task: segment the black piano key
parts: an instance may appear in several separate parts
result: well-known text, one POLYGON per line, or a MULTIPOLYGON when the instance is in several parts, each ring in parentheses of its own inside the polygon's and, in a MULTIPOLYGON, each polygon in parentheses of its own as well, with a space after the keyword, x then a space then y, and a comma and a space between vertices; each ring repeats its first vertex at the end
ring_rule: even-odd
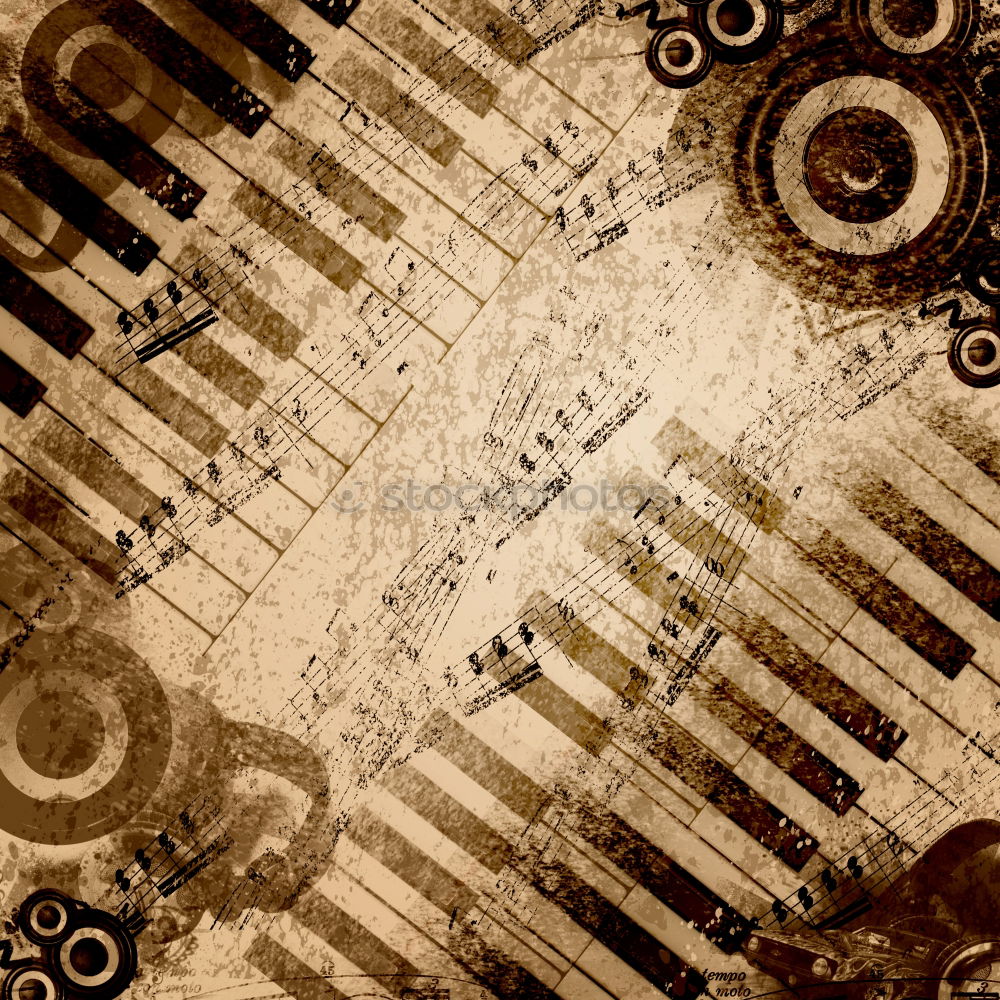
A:
POLYGON ((852 688, 819 663, 771 623, 759 615, 734 615, 727 623, 731 634, 740 641, 746 651, 778 678, 809 701, 840 728, 883 761, 890 760, 907 736, 906 731, 872 705, 852 688))
POLYGON ((282 134, 271 145, 268 151, 296 173, 307 176, 308 181, 321 193, 381 240, 389 240, 407 216, 403 212, 371 187, 355 173, 336 160, 332 153, 308 140, 289 134, 282 134))
POLYGON ((467 913, 477 902, 479 895, 414 845, 402 834, 364 806, 353 812, 346 834, 362 849, 396 874, 449 917, 456 907, 467 913))
POLYGON ((35 444, 50 455, 59 464, 110 504, 136 522, 159 507, 161 499, 130 474, 112 457, 83 436, 77 429, 50 412, 35 437, 35 444))
POLYGON ((198 98, 209 108, 248 137, 252 137, 269 117, 270 107, 137 0, 81 0, 87 7, 143 54, 198 98))
POLYGON ((921 420, 933 431, 996 483, 1000 484, 1000 440, 981 419, 970 419, 968 413, 953 404, 929 400, 911 403, 920 416, 921 420))
POLYGON ((1000 618, 1000 573, 932 518, 915 506, 897 489, 885 480, 873 480, 860 484, 851 491, 851 500, 868 518, 974 603, 996 619, 1000 618))
POLYGON ((116 547, 102 536, 38 481, 19 470, 11 470, 0 483, 0 500, 4 500, 18 513, 109 584, 116 583, 116 568, 120 560, 120 555, 116 547))
POLYGON ((485 0, 435 0, 435 6, 472 35, 514 66, 523 66, 536 47, 534 39, 512 18, 502 9, 485 0))
POLYGON ((584 838, 625 873, 634 879, 666 905, 728 954, 737 950, 750 931, 750 923, 730 905, 648 840, 623 819, 612 812, 584 812, 582 808, 576 812, 575 832, 584 838))
POLYGON ((266 933, 259 933, 244 954, 244 960, 259 971, 265 978, 295 1000, 346 1000, 346 994, 337 989, 333 981, 323 976, 304 963, 266 933))
MULTIPOLYGON (((114 68, 104 65, 85 48, 73 62, 73 83, 63 77, 42 59, 25 59, 22 68, 22 84, 29 88, 29 101, 104 160, 177 219, 189 219, 205 194, 205 190, 97 103, 101 89, 114 68)), ((47 30, 52 37, 52 47, 55 51, 65 38, 55 25, 48 25, 47 30)))
POLYGON ((350 16, 362 0, 301 0, 304 4, 333 26, 338 28, 344 26, 350 16))
POLYGON ((324 895, 313 888, 303 893, 292 909, 296 919, 365 973, 377 976, 391 975, 417 975, 420 971, 408 961, 324 895))
POLYGON ((976 650, 897 586, 886 579, 842 541, 824 529, 810 543, 796 542, 803 559, 886 628, 922 656, 944 675, 953 678, 971 658, 976 650))
MULTIPOLYGON (((648 674, 613 645, 583 623, 574 621, 571 630, 567 628, 558 635, 559 649, 616 693, 624 691, 631 685, 640 693, 648 686, 648 674)), ((550 606, 555 603, 546 595, 542 594, 533 599, 535 606, 550 606)))
POLYGON ((556 1000, 556 995, 530 972, 509 958, 498 949, 488 944, 480 934, 460 923, 457 930, 461 940, 452 949, 452 957, 480 983, 498 998, 516 997, 520 1000, 556 1000))
POLYGON ((544 790, 519 769, 446 713, 435 710, 420 734, 433 744, 434 748, 516 814, 526 819, 534 816, 546 798, 544 790))
POLYGON ((384 787, 491 871, 499 872, 506 862, 510 849, 509 843, 476 815, 415 768, 404 766, 390 771, 381 783, 384 787))
POLYGON ((806 740, 725 677, 708 667, 703 667, 699 678, 690 688, 691 698, 722 721, 760 753, 779 767, 821 802, 838 815, 844 815, 860 796, 862 789, 859 783, 841 768, 818 751, 806 740))
POLYGON ((566 866, 558 862, 538 864, 535 869, 533 883, 541 894, 562 909, 602 944, 668 996, 678 998, 696 998, 705 986, 704 977, 675 955, 566 866))
POLYGON ((291 83, 297 81, 315 58, 315 54, 302 42, 290 33, 264 11, 250 0, 191 0, 196 6, 291 83))
POLYGON ((0 401, 17 415, 22 418, 26 417, 46 392, 46 386, 0 350, 0 401))
POLYGON ((403 17, 398 19, 382 19, 378 25, 378 37, 436 83, 441 89, 450 94, 479 117, 483 117, 493 106, 498 95, 498 90, 458 56, 424 31, 411 19, 403 17))
POLYGON ((727 765, 701 746, 689 735, 669 720, 662 719, 649 751, 654 758, 794 870, 799 871, 818 849, 818 842, 732 772, 727 765))
POLYGON ((349 292, 362 273, 363 265, 357 259, 299 213, 288 208, 249 181, 245 181, 230 195, 230 202, 258 226, 269 233, 311 267, 325 277, 344 292, 349 292))
POLYGON ((748 509, 747 492, 761 499, 760 512, 753 519, 767 533, 780 523, 787 509, 785 504, 754 476, 732 466, 727 457, 678 418, 672 417, 663 425, 653 442, 663 454, 672 458, 679 455, 685 464, 685 471, 695 477, 740 511, 748 509))
POLYGON ((888 580, 882 580, 876 588, 858 603, 858 605, 945 676, 953 680, 970 661, 975 653, 975 649, 897 586, 888 580))
POLYGON ((340 89, 352 95, 358 95, 365 109, 385 119, 406 139, 421 149, 442 166, 447 166, 461 148, 462 140, 460 136, 410 96, 401 93, 390 80, 350 53, 345 53, 330 68, 331 82, 340 89))
POLYGON ((0 254, 0 304, 19 320, 65 357, 73 359, 94 332, 91 326, 0 254))
POLYGON ((19 133, 9 127, 0 132, 0 165, 102 249, 134 274, 141 274, 158 251, 156 244, 19 133))

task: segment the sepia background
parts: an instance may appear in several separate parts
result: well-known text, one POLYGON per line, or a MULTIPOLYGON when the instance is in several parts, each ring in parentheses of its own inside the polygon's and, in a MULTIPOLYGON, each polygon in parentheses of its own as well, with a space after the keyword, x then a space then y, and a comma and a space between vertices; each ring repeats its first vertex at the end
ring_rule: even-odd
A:
POLYGON ((1000 616, 1000 255, 996 206, 997 5, 969 2, 714 0, 621 7, 590 0, 322 0, 3 0, 0 146, 0 594, 0 812, 5 999, 134 996, 480 998, 740 998, 792 991, 801 999, 996 996, 1000 972, 996 915, 1000 616))

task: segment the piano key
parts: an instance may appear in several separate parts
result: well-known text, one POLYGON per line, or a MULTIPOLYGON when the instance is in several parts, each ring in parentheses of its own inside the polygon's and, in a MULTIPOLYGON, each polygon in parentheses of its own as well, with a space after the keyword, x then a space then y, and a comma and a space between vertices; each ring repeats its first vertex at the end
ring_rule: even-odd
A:
POLYGON ((583 927, 594 935, 595 939, 613 951, 623 961, 669 995, 676 997, 697 997, 706 982, 699 973, 669 951, 655 938, 641 928, 565 865, 554 863, 547 866, 535 883, 541 893, 564 909, 583 927))
MULTIPOLYGON (((282 108, 282 122, 299 134, 310 137, 314 142, 326 142, 333 152, 339 153, 347 136, 371 151, 372 167, 363 173, 366 180, 374 184, 390 164, 423 189, 431 192, 456 212, 464 215, 468 206, 490 183, 501 184, 510 191, 523 216, 520 226, 506 226, 503 231, 506 235, 492 234, 494 239, 509 252, 522 254, 545 221, 527 192, 516 191, 503 182, 496 182, 494 173, 463 151, 459 152, 447 167, 443 167, 394 140, 388 130, 364 128, 348 103, 321 86, 319 82, 307 76, 297 86, 295 102, 282 108)), ((554 209, 556 200, 552 195, 533 192, 554 209)), ((528 136, 522 135, 520 146, 513 146, 514 151, 530 149, 528 136)), ((506 170, 510 165, 509 159, 497 170, 506 170)))
POLYGON ((352 52, 346 52, 330 65, 323 68, 323 74, 339 92, 357 97, 365 108, 388 123, 406 140, 422 150, 436 162, 446 167, 461 147, 462 138, 443 121, 408 95, 399 93, 392 81, 352 52))
POLYGON ((444 913, 450 915, 456 906, 467 912, 477 903, 477 895, 447 871, 412 845, 403 835, 389 826, 364 805, 353 813, 346 835, 383 864, 402 875, 409 884, 444 913))
POLYGON ((862 790, 858 782, 729 680, 716 673, 709 667, 703 666, 699 675, 689 689, 692 698, 722 720, 753 748, 781 769, 838 815, 842 817, 857 800, 862 790))
POLYGON ((433 4, 448 20, 461 26, 513 66, 523 65, 535 48, 534 37, 500 8, 485 0, 436 0, 433 4))
POLYGON ((545 962, 564 973, 570 966, 569 958, 585 946, 589 935, 556 906, 547 902, 527 882, 516 887, 517 901, 493 899, 498 884, 510 880, 511 872, 502 872, 499 877, 456 844, 453 829, 440 829, 430 821, 423 810, 412 810, 398 799, 383 793, 376 793, 371 804, 385 823, 405 833, 407 840, 416 848, 439 864, 472 891, 479 902, 473 910, 456 909, 448 916, 451 929, 471 927, 471 920, 475 919, 478 932, 494 923, 535 951, 545 962))
POLYGON ((442 832, 483 865, 495 873, 500 871, 506 862, 510 848, 509 842, 494 831, 461 803, 449 795, 423 774, 412 767, 405 765, 390 772, 380 784, 442 832))
MULTIPOLYGON (((209 647, 211 636, 149 587, 121 602, 113 599, 114 588, 8 505, 0 500, 0 519, 6 532, 11 532, 21 542, 18 548, 37 553, 62 583, 71 582, 73 586, 64 591, 46 592, 44 581, 36 577, 31 597, 36 609, 44 597, 69 597, 83 614, 94 616, 93 620, 131 647, 159 676, 166 672, 177 676, 177 663, 198 664, 202 653, 209 647), (143 621, 147 626, 138 630, 131 626, 131 621, 143 621)), ((19 579, 28 584, 27 576, 19 573, 19 579)))
POLYGON ((267 933, 258 933, 243 954, 243 959, 295 1000, 316 1000, 333 997, 337 1000, 344 1000, 345 996, 335 985, 296 958, 281 944, 267 933))
POLYGON ((917 400, 910 397, 910 405, 928 427, 996 483, 1000 484, 1000 442, 990 431, 989 427, 979 420, 970 420, 967 413, 950 401, 938 399, 917 400))
POLYGON ((34 425, 34 441, 41 449, 83 483, 102 496, 134 521, 156 508, 161 499, 121 468, 112 458, 90 442, 73 426, 50 410, 39 413, 39 418, 34 425))
POLYGON ((945 579, 969 600, 981 607, 994 619, 1000 619, 1000 573, 919 508, 914 506, 893 484, 873 477, 854 486, 850 492, 852 502, 879 527, 945 579))
POLYGON ((610 860, 658 899, 694 926, 728 954, 739 947, 749 930, 748 922, 733 908, 612 811, 578 816, 576 832, 595 846, 610 860))
POLYGON ((192 340, 187 340, 172 350, 186 363, 243 408, 247 409, 264 394, 266 387, 265 382, 233 357, 233 355, 223 350, 209 337, 199 337, 192 340))
POLYGON ((456 947, 449 926, 452 913, 445 914, 411 887, 406 877, 408 873, 385 865, 382 860, 362 851, 358 845, 348 839, 345 843, 343 861, 370 892, 406 917, 432 939, 449 950, 456 961, 476 979, 499 997, 515 995, 546 1000, 551 996, 550 989, 558 980, 560 974, 551 965, 533 954, 513 936, 494 922, 472 934, 461 934, 460 946, 456 947))
MULTIPOLYGON (((217 635, 245 598, 246 592, 195 553, 190 551, 184 560, 175 561, 151 582, 152 586, 207 631, 217 635), (204 594, 212 594, 212 601, 205 600, 204 594)), ((25 461, 30 457, 32 469, 42 475, 64 495, 86 512, 90 538, 101 538, 100 552, 116 551, 114 556, 104 556, 103 562, 111 562, 110 575, 115 577, 122 563, 116 547, 109 541, 124 524, 130 531, 134 524, 124 521, 122 513, 42 453, 30 451, 24 432, 12 432, 10 428, 4 428, 12 450, 25 461)), ((7 502, 43 530, 49 531, 34 513, 27 509, 23 499, 18 502, 7 496, 7 502)), ((40 500, 39 516, 49 521, 53 521, 52 506, 40 500)), ((157 551, 164 545, 161 537, 151 543, 157 551)), ((215 560, 225 566, 225 559, 217 556, 215 560)), ((221 546, 225 539, 219 538, 216 544, 221 546)), ((206 546, 207 552, 212 553, 212 547, 206 546)))
MULTIPOLYGON (((23 84, 32 104, 38 108, 175 218, 182 221, 190 217, 206 192, 196 181, 155 151, 140 137, 104 109, 107 91, 122 84, 108 67, 95 57, 93 46, 78 49, 72 63, 71 80, 62 76, 55 67, 39 59, 31 59, 26 51, 23 72, 23 84)), ((47 19, 36 28, 38 43, 45 45, 45 51, 77 48, 75 44, 66 45, 68 26, 65 30, 55 21, 47 19)), ((60 59, 68 59, 69 51, 59 51, 60 59)))
POLYGON ((335 864, 317 880, 316 889, 338 906, 370 934, 376 935, 393 947, 407 963, 418 969, 434 969, 439 975, 463 978, 465 971, 447 951, 380 899, 367 890, 354 878, 335 864))
POLYGON ((69 553, 108 584, 114 585, 119 558, 118 550, 87 523, 34 474, 21 468, 9 468, 0 480, 0 499, 69 553))
MULTIPOLYGON (((400 300, 404 307, 418 295, 411 287, 409 263, 422 264, 421 254, 480 300, 487 298, 514 263, 505 251, 443 205, 434 194, 423 191, 393 165, 373 162, 375 154, 364 155, 364 149, 353 144, 359 153, 344 157, 351 163, 359 162, 370 169, 365 173, 385 196, 378 195, 383 204, 374 206, 377 221, 385 215, 387 204, 396 217, 392 220, 392 231, 403 243, 383 247, 359 238, 356 228, 343 222, 335 228, 366 264, 366 279, 387 293, 395 296, 398 285, 407 288, 407 297, 400 300)), ((331 193, 332 185, 341 183, 340 167, 325 167, 331 156, 322 151, 305 173, 309 180, 323 185, 323 193, 331 193)), ((371 201, 352 196, 353 186, 348 179, 344 188, 355 204, 350 207, 342 197, 340 205, 355 221, 360 214, 362 224, 384 240, 388 238, 368 224, 363 216, 372 212, 371 201)), ((283 136, 276 144, 280 151, 296 140, 283 136)))
POLYGON ((349 291, 362 272, 362 264, 314 227, 308 225, 305 218, 276 201, 249 181, 245 181, 231 194, 230 201, 235 207, 343 291, 349 291))
POLYGON ((351 963, 364 972, 379 976, 390 975, 417 975, 421 972, 376 935, 371 932, 317 889, 308 889, 292 907, 295 918, 319 938, 344 955, 351 963))
POLYGON ((335 27, 341 27, 346 24, 350 16, 359 4, 361 0, 302 0, 309 8, 319 14, 322 18, 335 27))
POLYGON ((224 28, 290 82, 296 82, 314 60, 314 55, 304 43, 289 33, 250 0, 195 0, 195 5, 224 28))
POLYGON ((681 777, 691 788, 748 832, 768 849, 797 872, 818 849, 818 843, 761 795, 755 791, 719 760, 700 747, 694 739, 674 724, 664 721, 649 750, 658 761, 681 777))
POLYGON ((19 417, 26 418, 46 392, 46 386, 2 351, 0 351, 0 403, 2 403, 19 417))
MULTIPOLYGON (((238 326, 281 361, 287 361, 306 336, 290 319, 259 296, 248 285, 240 286, 239 296, 231 295, 215 299, 213 307, 233 323, 238 326)), ((171 267, 179 273, 184 272, 196 265, 209 248, 207 239, 201 249, 193 244, 186 244, 170 262, 171 267)))
POLYGON ((92 335, 93 328, 0 253, 0 305, 67 358, 73 358, 92 335))
POLYGON ((270 114, 270 108, 255 95, 147 8, 135 0, 84 0, 85 5, 125 39, 204 103, 211 110, 248 136, 253 136, 270 114))
POLYGON ((0 135, 0 145, 5 169, 109 255, 134 274, 141 274, 157 252, 157 245, 59 166, 36 146, 8 127, 0 135))
POLYGON ((610 1000, 611 995, 604 990, 579 970, 574 967, 568 971, 554 988, 554 993, 565 1000, 610 1000))
POLYGON ((410 69, 427 77, 481 118, 495 105, 498 94, 497 88, 454 52, 454 42, 448 47, 424 31, 420 25, 401 11, 397 5, 383 3, 377 7, 361 7, 351 25, 381 46, 387 47, 408 63, 410 69))
POLYGON ((908 415, 899 416, 887 430, 885 436, 891 446, 882 451, 892 456, 902 476, 893 479, 910 497, 944 528, 994 566, 1000 561, 1000 537, 989 511, 998 488, 940 437, 908 415), (907 461, 902 463, 899 456, 903 456, 907 461), (928 456, 933 456, 933 462, 928 461, 928 456))
MULTIPOLYGON (((139 521, 146 514, 154 524, 162 523, 163 529, 174 533, 171 519, 162 517, 161 504, 163 497, 180 494, 178 473, 145 448, 129 434, 84 403, 74 402, 60 386, 52 401, 54 406, 78 427, 85 428, 92 444, 86 446, 86 457, 70 465, 70 456, 82 446, 68 442, 55 449, 47 449, 53 458, 134 521, 139 521), (118 474, 132 482, 145 503, 131 508, 121 501, 121 495, 108 488, 115 474, 109 472, 103 482, 99 479, 95 465, 99 468, 108 462, 120 470, 118 474), (142 476, 142 486, 126 470, 134 470, 136 476, 142 476), (104 457, 104 463, 94 459, 94 453, 104 457)), ((239 519, 229 518, 209 537, 194 539, 192 549, 244 590, 250 591, 272 566, 278 554, 278 550, 239 519)), ((64 431, 56 441, 69 437, 64 431)))
POLYGON ((772 531, 785 514, 786 505, 749 472, 731 466, 727 457, 678 418, 672 417, 664 425, 652 442, 661 454, 680 456, 684 463, 684 472, 716 490, 723 488, 726 492, 719 494, 723 500, 739 508, 747 491, 763 500, 760 527, 766 532, 772 531), (708 477, 717 473, 722 479, 708 477))
POLYGON ((780 680, 814 704, 828 718, 882 760, 890 759, 906 736, 893 720, 868 703, 853 689, 831 674, 799 645, 764 617, 752 614, 728 622, 734 636, 752 656, 780 680))
MULTIPOLYGON (((331 207, 320 204, 312 210, 315 222, 300 220, 296 229, 283 239, 293 252, 300 254, 304 262, 323 273, 343 290, 349 290, 362 268, 357 256, 362 256, 373 285, 381 285, 394 295, 401 278, 391 278, 383 266, 393 251, 370 237, 331 207), (338 268, 338 258, 344 258, 353 263, 338 268)), ((414 251, 407 251, 418 267, 404 284, 408 291, 400 300, 404 310, 411 302, 417 316, 436 333, 453 340, 474 315, 480 304, 435 266, 428 267, 414 251)), ((200 218, 220 232, 233 232, 257 211, 256 201, 265 201, 234 171, 217 184, 200 209, 200 218), (233 184, 233 196, 240 210, 218 200, 217 196, 226 197, 227 183, 233 184)), ((270 159, 247 142, 245 164, 255 165, 268 175, 268 195, 274 198, 294 177, 278 160, 270 159)), ((291 220, 300 214, 281 201, 263 220, 269 230, 277 225, 280 216, 291 220)), ((283 198, 309 207, 307 187, 301 186, 297 189, 284 188, 283 198)), ((267 274, 274 268, 290 275, 294 272, 283 253, 267 262, 267 274)), ((285 280, 300 295, 314 283, 303 277, 297 281, 285 280)), ((495 250, 483 241, 475 250, 488 246, 482 255, 488 264, 495 250)), ((265 282, 258 273, 254 286, 263 295, 265 282)), ((449 217, 448 222, 457 222, 465 230, 464 224, 449 217)))
POLYGON ((406 217, 405 213, 380 194, 356 173, 338 159, 335 154, 304 137, 285 132, 279 135, 268 148, 268 152, 298 176, 305 177, 312 175, 323 184, 323 193, 347 214, 358 221, 374 235, 387 242, 406 217))

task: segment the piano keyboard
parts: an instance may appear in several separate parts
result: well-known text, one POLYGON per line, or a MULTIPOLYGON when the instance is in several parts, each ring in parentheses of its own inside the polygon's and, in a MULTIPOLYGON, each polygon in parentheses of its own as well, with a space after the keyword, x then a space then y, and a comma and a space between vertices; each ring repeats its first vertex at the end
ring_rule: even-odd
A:
POLYGON ((164 3, 145 7, 130 1, 38 10, 32 99, 45 90, 44 127, 9 128, 2 138, 5 234, 0 250, 0 299, 6 310, 0 377, 9 472, 2 495, 26 516, 60 508, 41 525, 67 553, 99 548, 106 582, 130 589, 168 567, 151 588, 209 637, 216 635, 406 395, 437 365, 542 227, 558 199, 590 166, 613 132, 526 60, 556 42, 567 46, 594 11, 557 2, 529 5, 516 19, 489 4, 336 4, 164 3), (204 611, 183 598, 197 581, 211 585, 219 607, 204 611), (141 103, 141 138, 97 106, 103 101, 135 129, 131 109, 141 103), (48 118, 59 120, 74 140, 52 141, 48 118), (80 140, 108 162, 81 156, 80 140), (212 528, 195 542, 193 526, 212 528))
MULTIPOLYGON (((953 487, 969 479, 996 503, 997 482, 946 442, 940 409, 895 397, 887 435, 869 420, 845 441, 826 434, 824 462, 802 472, 800 496, 777 499, 714 623, 720 634, 680 702, 665 711, 659 733, 610 804, 568 807, 551 788, 553 754, 600 756, 609 739, 600 714, 609 697, 636 697, 636 675, 663 609, 647 575, 612 600, 595 593, 600 609, 576 623, 567 607, 557 648, 547 654, 531 644, 541 675, 485 711, 464 717, 439 712, 432 747, 388 774, 356 814, 328 874, 244 953, 250 964, 293 996, 314 996, 320 968, 362 975, 415 975, 432 962, 440 974, 478 982, 494 995, 585 997, 681 996, 722 988, 703 976, 745 973, 755 992, 782 987, 749 965, 740 952, 753 928, 835 927, 860 916, 923 849, 959 820, 996 809, 995 748, 980 731, 996 714, 983 708, 1000 703, 991 653, 1000 637, 992 594, 999 580, 997 526, 960 500, 953 487), (849 457, 853 476, 842 476, 842 456, 849 457)), ((691 470, 709 468, 720 452, 685 420, 672 418, 652 442, 664 470, 680 455, 691 470)), ((595 547, 622 531, 622 525, 592 525, 595 547)), ((535 593, 525 607, 549 607, 549 594, 535 593)))

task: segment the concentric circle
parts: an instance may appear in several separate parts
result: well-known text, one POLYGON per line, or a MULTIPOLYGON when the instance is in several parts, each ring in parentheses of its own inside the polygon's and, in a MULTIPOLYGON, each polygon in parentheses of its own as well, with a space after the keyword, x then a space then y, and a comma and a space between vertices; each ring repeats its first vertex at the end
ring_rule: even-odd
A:
POLYGON ((2 995, 4 1000, 61 1000, 64 992, 51 973, 39 964, 20 967, 9 974, 4 982, 2 995))
POLYGON ((110 915, 98 910, 86 910, 79 926, 58 946, 56 968, 57 977, 75 993, 94 994, 103 997, 115 997, 130 984, 135 974, 137 965, 137 951, 131 935, 110 915))
POLYGON ((692 10, 692 22, 721 62, 737 65, 748 63, 759 58, 775 46, 781 35, 783 24, 783 12, 779 0, 710 0, 692 10))
POLYGON ((852 223, 876 223, 897 211, 911 190, 916 166, 916 155, 910 135, 897 119, 874 107, 846 107, 827 116, 810 134, 804 153, 804 174, 806 184, 812 197, 823 211, 840 221, 852 223))
POLYGON ((851 0, 850 21, 853 30, 861 40, 897 57, 947 59, 952 58, 962 50, 973 34, 978 20, 978 3, 973 0, 861 0, 851 0))
POLYGON ((896 307, 915 300, 946 281, 961 264, 959 258, 984 206, 986 148, 976 109, 959 84, 943 70, 864 55, 849 39, 833 34, 829 23, 820 23, 781 43, 773 55, 749 72, 754 95, 737 130, 733 175, 726 208, 755 258, 808 297, 861 308, 896 307))
POLYGON ((666 86, 679 89, 691 87, 703 80, 710 70, 713 60, 713 54, 700 33, 696 31, 686 19, 675 18, 660 28, 649 38, 645 53, 646 66, 656 80, 666 86))
POLYGON ((995 992, 995 985, 1000 976, 1000 939, 990 938, 961 940, 945 951, 940 960, 941 967, 937 973, 939 977, 938 1000, 951 1000, 956 993, 977 994, 995 992))
POLYGON ((1000 385, 1000 332, 989 323, 976 322, 957 332, 953 338, 948 353, 948 361, 953 372, 960 381, 974 388, 989 388, 1000 385))
POLYGON ((146 804, 165 773, 171 746, 171 723, 168 702, 156 676, 132 650, 107 635, 77 626, 57 635, 37 632, 0 676, 0 802, 0 828, 17 837, 41 844, 74 844, 96 839, 118 828, 146 804))
POLYGON ((813 242, 844 255, 865 256, 886 253, 914 239, 928 227, 942 207, 948 190, 949 146, 942 127, 929 108, 908 89, 888 79, 867 75, 840 76, 811 88, 791 109, 781 124, 772 153, 774 188, 792 222, 813 242), (867 140, 879 123, 898 140, 888 155, 867 140), (839 161, 839 172, 809 168, 823 162, 829 167, 839 161), (832 147, 831 138, 854 143, 845 149, 832 147), (809 181, 826 181, 817 193, 809 181), (828 204, 839 206, 842 212, 830 212, 828 204), (854 125, 853 139, 844 132, 854 125), (894 203, 894 211, 882 210, 894 203))
POLYGON ((18 921, 20 928, 27 939, 35 944, 41 945, 57 943, 69 934, 73 925, 73 912, 76 906, 71 899, 63 893, 54 889, 43 889, 33 893, 26 898, 19 908, 18 921))
POLYGON ((973 252, 962 273, 964 287, 983 304, 994 306, 1000 305, 1000 242, 977 247, 973 252))

